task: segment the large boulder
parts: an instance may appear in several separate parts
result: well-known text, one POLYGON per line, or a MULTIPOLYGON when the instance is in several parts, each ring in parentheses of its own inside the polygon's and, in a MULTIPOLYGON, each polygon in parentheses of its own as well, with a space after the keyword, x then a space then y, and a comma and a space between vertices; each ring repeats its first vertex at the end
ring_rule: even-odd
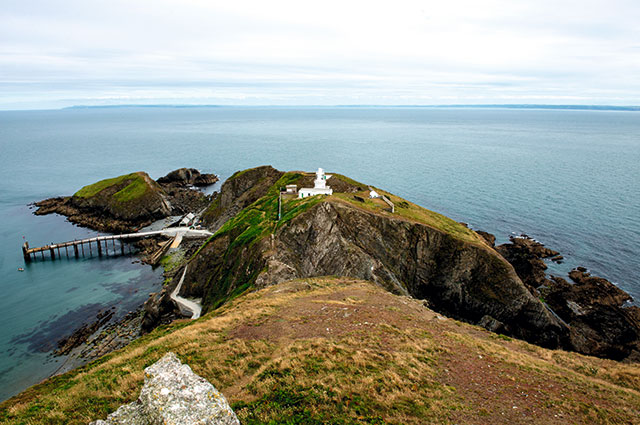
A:
POLYGON ((157 182, 161 184, 171 184, 184 187, 189 185, 198 186, 208 186, 218 181, 218 177, 214 174, 200 173, 197 169, 191 168, 180 168, 169 173, 165 176, 158 179, 157 182))
POLYGON ((145 382, 137 401, 120 407, 117 411, 109 415, 106 420, 97 420, 91 425, 156 425, 173 424, 178 425, 203 424, 240 425, 239 421, 222 394, 205 379, 195 374, 188 365, 183 365, 174 353, 169 352, 156 363, 145 369, 145 382))

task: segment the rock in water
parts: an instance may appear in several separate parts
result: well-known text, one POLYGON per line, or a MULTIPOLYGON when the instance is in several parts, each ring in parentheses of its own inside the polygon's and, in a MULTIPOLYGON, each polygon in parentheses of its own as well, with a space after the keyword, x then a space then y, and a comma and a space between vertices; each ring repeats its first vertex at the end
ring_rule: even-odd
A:
POLYGON ((109 415, 106 420, 95 421, 90 425, 117 425, 122 424, 135 425, 176 424, 174 425, 205 424, 240 425, 239 421, 222 394, 205 379, 193 373, 190 367, 181 363, 175 354, 170 352, 153 365, 145 369, 145 382, 139 398, 136 402, 121 406, 117 411, 109 415))
POLYGON ((194 185, 197 186, 208 186, 218 181, 218 177, 214 174, 201 174, 197 169, 191 168, 181 168, 171 172, 165 176, 158 179, 157 182, 161 184, 172 184, 180 186, 194 185))

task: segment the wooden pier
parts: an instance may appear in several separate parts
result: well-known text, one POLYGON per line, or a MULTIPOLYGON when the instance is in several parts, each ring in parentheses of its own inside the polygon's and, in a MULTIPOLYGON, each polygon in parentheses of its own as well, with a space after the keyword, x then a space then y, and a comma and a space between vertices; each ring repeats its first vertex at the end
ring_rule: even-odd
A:
MULTIPOLYGON (((37 258, 39 253, 42 259, 48 257, 53 260, 60 258, 63 254, 69 257, 72 249, 72 255, 77 258, 81 255, 84 256, 88 254, 92 256, 94 251, 100 256, 117 255, 119 250, 121 255, 125 255, 125 246, 126 242, 132 242, 145 237, 162 235, 171 238, 174 243, 177 240, 181 241, 183 237, 186 238, 202 238, 211 236, 213 234, 205 230, 198 230, 194 229, 177 227, 154 231, 114 235, 100 236, 31 248, 29 246, 28 242, 24 242, 22 248, 24 259, 27 263, 37 258), (115 245, 118 240, 118 247, 115 245)), ((131 248, 129 244, 129 253, 131 252, 131 248)), ((178 244, 174 244, 176 248, 178 244)))
MULTIPOLYGON (((93 255, 94 249, 98 256, 117 254, 116 241, 119 241, 119 250, 121 255, 125 255, 125 245, 124 241, 132 241, 140 238, 140 236, 135 237, 132 235, 127 234, 125 235, 101 236, 79 240, 70 241, 61 243, 42 246, 40 247, 30 248, 28 242, 24 242, 22 249, 24 258, 27 262, 37 258, 38 252, 44 260, 46 252, 51 259, 55 259, 64 255, 68 258, 70 254, 77 258, 86 254, 93 255)), ((129 253, 132 251, 129 245, 129 253)))

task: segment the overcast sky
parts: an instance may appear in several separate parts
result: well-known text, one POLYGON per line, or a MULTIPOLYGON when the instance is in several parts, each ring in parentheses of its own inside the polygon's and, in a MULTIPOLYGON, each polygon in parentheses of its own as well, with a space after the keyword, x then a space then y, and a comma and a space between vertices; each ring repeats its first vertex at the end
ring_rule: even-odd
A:
POLYGON ((639 105, 640 101, 640 0, 534 0, 342 1, 146 0, 0 0, 0 109, 47 108, 75 105, 165 103, 178 104, 297 105, 376 104, 457 104, 518 103, 639 105))

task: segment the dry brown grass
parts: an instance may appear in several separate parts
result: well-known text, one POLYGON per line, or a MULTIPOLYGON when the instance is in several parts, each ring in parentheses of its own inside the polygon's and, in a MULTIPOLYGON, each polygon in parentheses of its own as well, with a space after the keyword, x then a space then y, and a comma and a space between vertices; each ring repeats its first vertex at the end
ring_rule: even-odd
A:
POLYGON ((419 301, 392 295, 367 282, 333 278, 319 278, 290 282, 249 294, 194 322, 181 322, 162 328, 93 364, 45 382, 0 405, 0 419, 5 423, 85 423, 105 416, 121 404, 136 399, 143 380, 143 369, 171 350, 224 393, 244 423, 424 423, 638 423, 640 400, 640 367, 558 351, 550 351, 442 317, 424 307, 419 301))

